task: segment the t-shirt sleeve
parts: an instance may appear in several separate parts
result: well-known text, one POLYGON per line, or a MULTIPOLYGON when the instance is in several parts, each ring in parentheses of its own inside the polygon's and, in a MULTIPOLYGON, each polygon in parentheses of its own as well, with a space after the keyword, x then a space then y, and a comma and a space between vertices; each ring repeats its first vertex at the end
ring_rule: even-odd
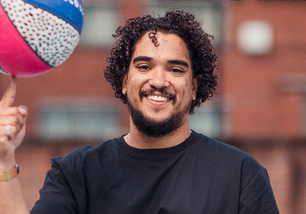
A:
POLYGON ((44 184, 40 192, 40 198, 35 204, 33 208, 30 213, 33 214, 51 214, 60 213, 71 214, 82 213, 85 208, 85 196, 82 175, 80 171, 81 165, 80 161, 68 157, 61 158, 55 158, 51 159, 52 167, 48 172, 45 179, 44 184))
MULTIPOLYGON (((252 176, 241 178, 243 179, 241 187, 240 202, 240 209, 239 214, 279 214, 279 213, 273 192, 267 172, 265 168, 261 167, 254 176, 252 173, 247 173, 252 176)), ((245 171, 250 171, 252 167, 251 165, 245 164, 245 171)))

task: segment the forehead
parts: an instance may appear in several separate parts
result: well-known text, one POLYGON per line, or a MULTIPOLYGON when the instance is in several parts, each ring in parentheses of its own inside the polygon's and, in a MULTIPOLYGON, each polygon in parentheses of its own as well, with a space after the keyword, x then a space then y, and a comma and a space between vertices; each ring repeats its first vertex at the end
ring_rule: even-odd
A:
POLYGON ((177 35, 172 33, 168 33, 158 32, 155 35, 153 39, 152 37, 152 33, 148 32, 142 36, 136 44, 134 50, 132 58, 136 57, 140 55, 143 55, 151 57, 155 57, 159 58, 164 57, 169 59, 172 58, 178 58, 188 61, 186 60, 190 61, 189 51, 187 47, 187 45, 182 38, 177 35))

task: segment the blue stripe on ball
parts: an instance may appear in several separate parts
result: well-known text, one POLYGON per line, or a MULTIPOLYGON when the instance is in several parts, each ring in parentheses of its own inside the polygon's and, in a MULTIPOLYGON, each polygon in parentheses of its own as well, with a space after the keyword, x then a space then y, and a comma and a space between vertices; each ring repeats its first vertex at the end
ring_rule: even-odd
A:
POLYGON ((83 23, 83 6, 81 2, 81 0, 23 0, 23 1, 33 5, 34 6, 41 8, 53 14, 66 21, 76 28, 79 33, 83 32, 82 31, 83 23))

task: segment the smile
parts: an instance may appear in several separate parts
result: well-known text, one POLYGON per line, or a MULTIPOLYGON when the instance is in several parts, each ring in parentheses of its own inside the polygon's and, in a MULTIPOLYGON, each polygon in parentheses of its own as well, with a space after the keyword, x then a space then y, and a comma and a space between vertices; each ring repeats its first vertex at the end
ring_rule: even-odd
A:
POLYGON ((152 95, 147 95, 146 97, 150 100, 160 102, 166 102, 170 100, 170 98, 164 96, 152 95))

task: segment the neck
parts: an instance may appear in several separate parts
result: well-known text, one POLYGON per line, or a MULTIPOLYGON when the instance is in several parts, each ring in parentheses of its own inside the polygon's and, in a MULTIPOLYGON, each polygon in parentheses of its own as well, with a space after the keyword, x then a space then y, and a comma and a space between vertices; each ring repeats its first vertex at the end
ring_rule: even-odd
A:
POLYGON ((191 131, 189 127, 189 121, 183 124, 183 125, 173 132, 161 137, 150 137, 144 134, 137 129, 133 123, 131 119, 130 121, 130 133, 123 138, 126 142, 126 143, 135 148, 142 149, 150 149, 163 148, 167 148, 175 146, 181 143, 187 139, 190 135, 191 131))

